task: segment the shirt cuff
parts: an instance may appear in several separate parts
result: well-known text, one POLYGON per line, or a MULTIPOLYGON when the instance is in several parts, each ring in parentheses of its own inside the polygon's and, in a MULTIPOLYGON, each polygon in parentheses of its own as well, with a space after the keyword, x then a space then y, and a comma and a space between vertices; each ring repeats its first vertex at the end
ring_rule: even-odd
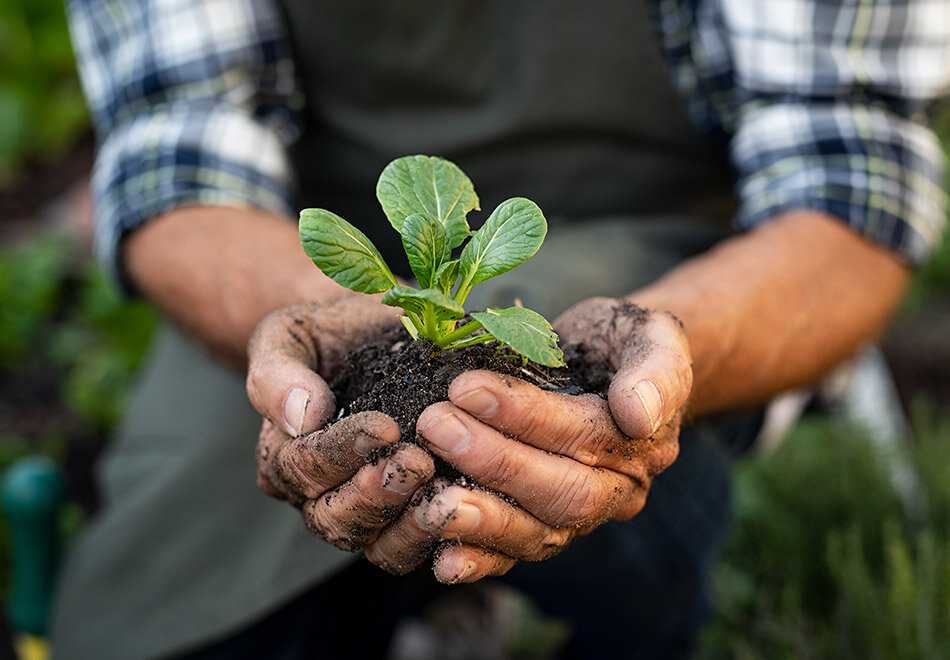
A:
POLYGON ((291 173, 284 146, 276 130, 256 120, 245 111, 229 106, 190 103, 186 105, 154 108, 111 132, 99 150, 93 176, 93 187, 96 209, 95 250, 100 261, 127 293, 133 292, 122 263, 121 242, 133 231, 155 217, 181 206, 199 204, 254 208, 288 215, 291 210, 291 173))
POLYGON ((775 103, 744 110, 731 149, 739 176, 738 188, 741 204, 737 222, 741 228, 749 228, 794 209, 820 210, 838 218, 862 236, 897 253, 912 265, 921 265, 930 255, 941 237, 946 221, 946 195, 943 189, 944 158, 935 134, 923 125, 881 109, 843 104, 775 103))

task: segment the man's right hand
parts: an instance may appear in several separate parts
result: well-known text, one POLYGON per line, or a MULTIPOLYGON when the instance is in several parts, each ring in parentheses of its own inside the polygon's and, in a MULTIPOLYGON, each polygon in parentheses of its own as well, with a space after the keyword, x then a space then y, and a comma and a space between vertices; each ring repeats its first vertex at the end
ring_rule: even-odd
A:
POLYGON ((301 509, 308 528, 338 548, 353 551, 367 546, 403 509, 416 489, 434 476, 434 464, 430 454, 415 444, 400 443, 400 432, 394 420, 378 411, 354 414, 325 427, 336 411, 335 399, 326 381, 332 378, 346 354, 397 322, 399 310, 386 307, 369 297, 353 296, 328 306, 300 305, 281 309, 267 316, 260 324, 248 344, 247 392, 253 405, 264 418, 258 443, 257 465, 259 486, 269 495, 286 500, 301 509), (372 450, 393 446, 391 454, 373 464, 366 463, 372 450))

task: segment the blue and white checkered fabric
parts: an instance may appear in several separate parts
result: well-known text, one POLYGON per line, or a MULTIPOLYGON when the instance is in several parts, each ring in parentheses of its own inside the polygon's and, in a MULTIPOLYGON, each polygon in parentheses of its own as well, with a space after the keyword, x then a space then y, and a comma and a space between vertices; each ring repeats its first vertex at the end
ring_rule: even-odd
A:
MULTIPOLYGON (((950 2, 943 0, 654 0, 658 28, 678 85, 687 99, 693 119, 710 134, 728 140, 739 177, 739 226, 751 227, 793 208, 827 211, 870 239, 897 252, 913 265, 924 261, 941 235, 946 218, 942 151, 925 118, 934 103, 950 91, 950 2)), ((97 207, 97 250, 103 261, 117 272, 120 239, 147 220, 178 206, 198 203, 249 206, 285 213, 290 212, 291 171, 285 148, 299 132, 300 93, 281 15, 274 0, 70 0, 68 6, 81 75, 101 140, 94 178, 97 207)))

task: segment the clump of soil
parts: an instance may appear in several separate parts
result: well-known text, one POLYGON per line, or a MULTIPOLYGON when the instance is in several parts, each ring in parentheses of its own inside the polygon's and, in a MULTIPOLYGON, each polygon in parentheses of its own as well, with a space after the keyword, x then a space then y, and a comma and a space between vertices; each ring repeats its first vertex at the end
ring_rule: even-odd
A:
MULTIPOLYGON (((330 385, 337 399, 339 418, 363 411, 380 411, 395 419, 404 440, 420 442, 415 429, 417 419, 427 406, 448 399, 448 387, 456 377, 467 370, 486 369, 525 380, 543 389, 573 395, 592 393, 605 397, 613 372, 602 360, 593 359, 582 344, 563 346, 567 368, 549 368, 527 362, 509 349, 495 345, 480 344, 463 349, 444 351, 424 340, 414 341, 402 327, 391 330, 377 341, 350 353, 344 361, 345 366, 330 385)), ((460 485, 485 490, 480 484, 460 473, 440 459, 436 457, 436 474, 460 485)), ((598 332, 611 332, 620 317, 634 316, 641 322, 642 310, 625 304, 604 327, 596 327, 598 332)), ((430 481, 416 496, 432 499, 437 491, 430 481)), ((375 462, 388 455, 393 448, 370 455, 370 461, 375 462)), ((517 504, 503 493, 494 493, 513 504, 517 504)))
MULTIPOLYGON (((377 341, 350 353, 344 361, 344 368, 331 385, 337 399, 340 418, 358 412, 374 410, 386 413, 396 421, 404 439, 414 439, 416 421, 425 408, 448 398, 448 387, 455 377, 468 370, 486 369, 525 380, 545 389, 572 395, 595 393, 605 397, 613 372, 603 359, 599 359, 583 345, 571 344, 563 347, 567 368, 550 368, 528 362, 509 349, 495 345, 482 344, 444 352, 425 340, 414 341, 402 327, 395 327, 377 341)), ((600 344, 614 345, 624 337, 637 343, 644 352, 647 346, 635 333, 646 320, 648 312, 635 305, 626 303, 617 307, 612 315, 592 321, 590 331, 591 345, 600 344)))
POLYGON ((526 362, 518 355, 506 348, 484 344, 456 350, 444 351, 425 340, 413 341, 401 327, 393 330, 381 339, 348 355, 343 369, 331 386, 337 398, 340 417, 364 411, 374 410, 384 412, 395 420, 404 439, 415 439, 415 422, 427 406, 448 399, 448 387, 455 377, 468 370, 485 369, 520 378, 543 389, 568 394, 605 393, 610 374, 605 365, 588 365, 580 346, 568 346, 565 351, 568 368, 550 368, 526 362))

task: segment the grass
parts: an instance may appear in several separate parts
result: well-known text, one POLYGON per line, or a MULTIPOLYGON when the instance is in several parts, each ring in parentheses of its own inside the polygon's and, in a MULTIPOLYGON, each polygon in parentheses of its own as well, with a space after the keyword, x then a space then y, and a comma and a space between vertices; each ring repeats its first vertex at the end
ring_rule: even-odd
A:
POLYGON ((915 418, 916 437, 906 446, 921 480, 926 504, 924 514, 908 514, 891 482, 885 465, 862 430, 819 418, 802 423, 776 454, 744 460, 736 470, 736 527, 714 580, 717 596, 717 614, 705 637, 703 658, 770 659, 938 660, 950 658, 950 419, 921 408, 915 418))

